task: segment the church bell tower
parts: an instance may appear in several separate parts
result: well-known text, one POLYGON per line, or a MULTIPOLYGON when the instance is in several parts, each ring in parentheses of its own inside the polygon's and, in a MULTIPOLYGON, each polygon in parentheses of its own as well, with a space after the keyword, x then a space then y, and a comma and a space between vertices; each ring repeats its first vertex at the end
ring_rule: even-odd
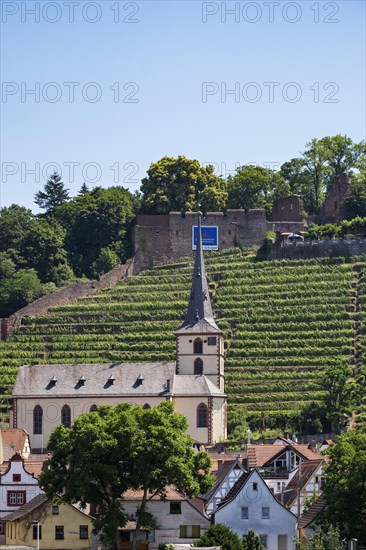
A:
POLYGON ((176 373, 180 375, 204 375, 222 391, 224 390, 224 343, 223 334, 215 322, 212 309, 207 281, 203 252, 201 222, 202 213, 198 211, 198 224, 197 241, 191 291, 188 307, 184 322, 179 329, 175 331, 176 339, 176 373))

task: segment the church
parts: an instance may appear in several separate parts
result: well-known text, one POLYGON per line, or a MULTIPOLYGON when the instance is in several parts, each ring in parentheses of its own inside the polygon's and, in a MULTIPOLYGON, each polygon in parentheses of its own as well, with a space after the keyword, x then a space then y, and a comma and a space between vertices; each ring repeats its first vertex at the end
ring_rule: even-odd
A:
POLYGON ((198 231, 191 291, 186 315, 183 324, 175 331, 176 343, 176 362, 92 364, 25 365, 19 368, 13 392, 13 406, 11 418, 11 427, 22 428, 28 432, 32 449, 42 451, 46 448, 52 430, 61 423, 69 428, 80 414, 96 410, 102 404, 116 405, 121 402, 127 402, 149 408, 167 400, 174 402, 176 411, 185 415, 189 425, 188 432, 198 444, 211 445, 226 438, 226 396, 224 392, 224 343, 223 334, 214 320, 204 262, 201 226, 201 214, 198 212, 198 231))

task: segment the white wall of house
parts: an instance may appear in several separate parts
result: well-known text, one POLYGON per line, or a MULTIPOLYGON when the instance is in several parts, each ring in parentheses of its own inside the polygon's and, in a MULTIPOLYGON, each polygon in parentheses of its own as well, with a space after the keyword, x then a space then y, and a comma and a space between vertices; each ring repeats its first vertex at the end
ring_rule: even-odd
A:
MULTIPOLYGON (((180 527, 185 526, 190 527, 199 525, 200 535, 208 528, 210 524, 209 520, 205 517, 185 500, 180 500, 181 514, 174 514, 170 513, 170 501, 152 500, 148 506, 150 511, 156 518, 158 527, 155 531, 155 541, 150 543, 149 550, 157 550, 160 543, 182 543, 187 544, 191 543, 194 539, 190 537, 181 537, 180 527)), ((124 506, 127 513, 135 518, 136 513, 136 509, 139 503, 138 501, 126 500, 124 506)))
POLYGON ((295 544, 293 540, 296 535, 296 517, 276 500, 259 474, 254 470, 235 498, 217 510, 214 515, 216 524, 220 523, 228 525, 232 529, 241 537, 247 533, 250 529, 254 531, 258 534, 266 537, 266 548, 269 550, 295 550, 295 544), (255 483, 257 483, 257 490, 255 490, 255 483), (242 518, 248 514, 248 518, 242 518), (269 518, 265 518, 269 513, 269 518))
POLYGON ((42 492, 38 484, 38 480, 25 470, 22 459, 16 458, 9 463, 9 470, 0 476, 0 543, 5 543, 2 537, 4 530, 4 520, 5 516, 15 511, 23 505, 31 500, 42 492))

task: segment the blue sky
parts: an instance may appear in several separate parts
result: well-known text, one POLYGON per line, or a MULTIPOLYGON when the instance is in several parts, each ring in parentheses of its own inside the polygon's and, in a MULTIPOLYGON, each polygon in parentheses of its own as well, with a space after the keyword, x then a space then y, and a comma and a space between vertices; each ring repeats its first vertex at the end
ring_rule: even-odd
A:
POLYGON ((35 209, 33 197, 55 165, 61 167, 65 184, 74 195, 85 180, 90 186, 119 184, 132 190, 138 189, 149 165, 165 155, 182 155, 216 165, 218 173, 229 175, 238 164, 254 163, 278 168, 285 161, 299 154, 311 138, 342 133, 357 141, 365 139, 365 3, 361 1, 315 2, 256 2, 144 1, 130 2, 106 0, 96 2, 82 1, 17 2, 2 0, 2 6, 1 205, 6 206, 14 202, 35 209))

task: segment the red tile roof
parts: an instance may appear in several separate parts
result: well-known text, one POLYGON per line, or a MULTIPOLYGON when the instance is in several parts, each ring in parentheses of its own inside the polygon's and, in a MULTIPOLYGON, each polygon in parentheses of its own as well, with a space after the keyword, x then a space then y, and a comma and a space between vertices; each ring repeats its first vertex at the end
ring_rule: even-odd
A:
POLYGON ((247 454, 250 468, 261 467, 272 461, 275 458, 283 453, 287 450, 292 450, 304 459, 311 460, 319 460, 319 453, 311 449, 306 445, 299 444, 287 445, 280 444, 276 445, 265 444, 263 445, 257 445, 251 444, 247 446, 247 454))
POLYGON ((308 510, 303 513, 298 522, 298 529, 304 529, 310 525, 323 510, 326 506, 326 502, 324 494, 321 494, 315 502, 311 506, 308 510))
POLYGON ((304 461, 299 468, 288 484, 285 489, 284 498, 284 502, 286 506, 291 506, 295 500, 297 496, 297 489, 302 490, 306 484, 311 478, 319 467, 324 461, 323 457, 319 457, 318 460, 304 461))
POLYGON ((27 439, 29 434, 23 429, 0 429, 2 440, 13 448, 15 452, 22 453, 27 439))

